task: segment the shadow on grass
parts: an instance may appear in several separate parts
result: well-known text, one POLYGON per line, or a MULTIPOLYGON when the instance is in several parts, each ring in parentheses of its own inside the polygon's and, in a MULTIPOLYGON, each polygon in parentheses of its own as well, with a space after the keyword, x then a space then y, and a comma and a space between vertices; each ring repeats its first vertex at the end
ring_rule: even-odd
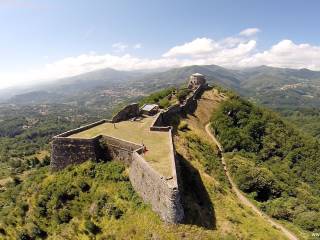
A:
POLYGON ((193 167, 190 163, 179 154, 177 154, 177 158, 179 159, 180 163, 181 172, 180 179, 181 177, 182 195, 182 202, 184 210, 185 215, 184 224, 196 225, 208 229, 216 229, 216 220, 214 208, 209 196, 199 174, 198 170, 193 167))

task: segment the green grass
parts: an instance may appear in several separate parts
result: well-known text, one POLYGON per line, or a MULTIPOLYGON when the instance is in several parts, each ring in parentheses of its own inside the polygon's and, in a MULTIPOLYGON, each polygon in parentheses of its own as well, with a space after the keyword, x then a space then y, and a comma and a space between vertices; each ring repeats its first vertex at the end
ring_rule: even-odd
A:
POLYGON ((170 141, 170 136, 168 132, 150 131, 149 129, 155 119, 154 117, 147 117, 139 121, 123 121, 115 124, 115 128, 112 123, 105 123, 92 128, 82 132, 69 136, 75 138, 90 138, 94 137, 98 135, 106 135, 132 142, 142 145, 142 142, 146 147, 148 151, 142 156, 150 163, 153 168, 163 175, 166 176, 172 176, 171 150, 170 141))

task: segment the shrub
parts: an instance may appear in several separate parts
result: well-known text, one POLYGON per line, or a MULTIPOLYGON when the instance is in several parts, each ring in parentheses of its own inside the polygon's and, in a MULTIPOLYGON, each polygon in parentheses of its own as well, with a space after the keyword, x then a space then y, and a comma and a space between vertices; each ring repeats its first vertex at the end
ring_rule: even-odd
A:
POLYGON ((107 202, 106 211, 107 215, 111 217, 115 217, 113 218, 118 219, 123 215, 123 211, 121 210, 111 202, 109 202, 108 204, 107 202))
POLYGON ((130 183, 128 182, 123 182, 125 183, 121 183, 120 188, 118 190, 119 197, 124 200, 131 200, 135 194, 135 193, 130 183))
POLYGON ((82 180, 79 184, 79 186, 82 192, 88 192, 90 190, 90 186, 87 182, 83 181, 82 180))
POLYGON ((125 170, 125 166, 122 164, 118 162, 114 161, 108 163, 103 166, 100 165, 103 169, 104 170, 100 173, 105 176, 103 177, 107 180, 118 181, 122 181, 127 180, 127 177, 123 174, 125 170))
POLYGON ((162 99, 159 101, 159 107, 164 108, 164 109, 169 107, 170 106, 170 102, 168 98, 167 97, 162 99))
POLYGON ((0 235, 6 235, 6 232, 4 228, 0 227, 0 235))
POLYGON ((143 98, 139 103, 140 106, 147 103, 157 103, 168 96, 170 94, 176 89, 174 88, 170 88, 162 90, 161 90, 157 92, 153 93, 147 97, 143 98))
POLYGON ((30 231, 30 236, 32 239, 45 238, 47 237, 47 233, 44 231, 38 226, 34 224, 32 224, 32 226, 30 228, 29 233, 30 231))
POLYGON ((178 99, 180 102, 184 101, 187 96, 190 92, 190 90, 186 88, 181 88, 183 89, 179 89, 176 95, 178 99))
POLYGON ((17 238, 17 240, 31 240, 31 238, 28 233, 24 230, 22 232, 18 233, 17 238))
POLYGON ((181 131, 189 130, 188 123, 185 121, 181 121, 178 126, 178 129, 181 131))
POLYGON ((25 216, 26 213, 29 209, 29 207, 27 203, 21 203, 17 205, 19 206, 18 207, 19 215, 21 216, 25 216))
POLYGON ((49 155, 46 155, 43 159, 41 163, 41 166, 46 166, 50 165, 50 160, 51 162, 50 157, 49 155))
POLYGON ((296 218, 294 219, 294 223, 298 224, 299 225, 304 229, 310 231, 319 231, 320 229, 320 216, 318 212, 310 211, 309 212, 305 212, 298 214, 296 218))
POLYGON ((13 182, 14 186, 15 186, 21 183, 22 182, 20 178, 16 176, 15 176, 12 178, 13 182))
POLYGON ((60 210, 58 214, 58 218, 60 223, 68 223, 72 218, 72 217, 69 210, 67 209, 64 209, 60 210))
POLYGON ((85 229, 85 230, 94 235, 99 234, 97 233, 101 232, 100 226, 99 228, 96 224, 89 220, 90 221, 86 221, 84 225, 85 229))

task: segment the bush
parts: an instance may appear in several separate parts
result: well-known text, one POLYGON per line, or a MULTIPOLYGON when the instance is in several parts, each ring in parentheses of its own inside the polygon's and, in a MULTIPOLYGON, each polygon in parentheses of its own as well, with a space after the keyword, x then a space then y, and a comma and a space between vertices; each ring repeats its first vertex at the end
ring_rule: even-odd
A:
POLYGON ((44 231, 38 226, 34 224, 32 224, 32 226, 30 228, 30 237, 33 239, 41 238, 45 238, 47 237, 47 233, 44 231))
POLYGON ((15 176, 12 178, 13 182, 14 186, 15 186, 21 183, 22 182, 20 178, 16 176, 15 176))
POLYGON ((233 158, 230 162, 230 169, 238 184, 239 188, 243 191, 247 193, 253 193, 255 200, 260 201, 266 201, 273 198, 279 197, 281 193, 278 182, 275 181, 275 177, 271 171, 266 168, 262 167, 255 166, 255 164, 249 160, 242 159, 238 158, 233 158))
POLYGON ((79 184, 79 186, 82 192, 88 192, 90 190, 90 186, 87 182, 83 181, 82 180, 79 184))
POLYGON ((163 108, 164 109, 168 108, 170 106, 170 102, 167 97, 162 99, 159 101, 159 107, 163 108))
POLYGON ((101 230, 96 224, 89 220, 90 221, 86 221, 84 225, 85 229, 85 230, 94 235, 98 234, 101 230))
POLYGON ((49 155, 46 155, 43 159, 41 163, 41 166, 46 166, 50 165, 50 162, 51 160, 49 155))
POLYGON ((179 101, 179 102, 183 102, 187 96, 190 92, 190 90, 186 88, 181 88, 183 89, 179 89, 176 95, 179 101))
POLYGON ((123 215, 123 211, 121 210, 111 202, 109 202, 108 204, 107 202, 106 211, 107 215, 111 217, 115 217, 113 218, 118 219, 123 215))
POLYGON ((298 205, 296 198, 291 197, 289 198, 281 197, 266 203, 263 207, 264 211, 269 215, 277 219, 284 219, 290 221, 292 221, 294 217, 295 213, 295 209, 298 205))
POLYGON ((18 205, 19 215, 21 216, 25 216, 26 213, 29 209, 29 207, 27 203, 21 203, 19 204, 18 205))
POLYGON ((185 121, 181 121, 179 124, 178 129, 181 131, 189 130, 188 123, 185 121))
POLYGON ((68 223, 72 218, 72 217, 69 210, 67 209, 63 209, 59 211, 58 215, 58 219, 60 223, 68 223))
POLYGON ((119 198, 123 199, 124 200, 132 200, 135 195, 135 191, 134 190, 129 182, 124 182, 123 184, 122 182, 120 186, 119 184, 118 195, 119 193, 119 198))
POLYGON ((175 88, 170 88, 162 90, 161 90, 157 92, 153 93, 147 97, 143 98, 139 103, 140 107, 141 106, 148 103, 157 103, 161 101, 161 100, 165 98, 175 90, 175 88))
POLYGON ((24 230, 25 231, 23 231, 19 233, 18 232, 17 240, 31 240, 31 238, 28 233, 24 230))
POLYGON ((318 212, 310 211, 309 212, 305 212, 298 214, 296 218, 294 219, 294 223, 298 224, 299 225, 304 229, 310 231, 314 231, 318 232, 320 229, 320 215, 318 212))
POLYGON ((100 165, 102 171, 98 174, 102 174, 106 180, 118 181, 122 181, 127 180, 127 177, 124 175, 125 167, 124 165, 118 162, 114 161, 113 161, 106 164, 103 166, 100 165))

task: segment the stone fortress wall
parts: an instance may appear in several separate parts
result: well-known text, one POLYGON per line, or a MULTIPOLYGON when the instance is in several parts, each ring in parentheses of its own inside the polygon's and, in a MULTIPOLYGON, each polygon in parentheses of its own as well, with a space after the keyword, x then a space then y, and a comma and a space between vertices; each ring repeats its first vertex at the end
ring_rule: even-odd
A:
POLYGON ((89 160, 95 161, 99 159, 118 160, 123 162, 129 166, 129 178, 135 190, 142 198, 146 202, 151 204, 153 210, 158 213, 163 220, 170 223, 181 223, 185 214, 181 203, 181 188, 179 185, 180 179, 179 164, 175 155, 175 150, 172 137, 172 128, 166 125, 173 115, 189 112, 196 107, 198 95, 208 86, 204 84, 196 88, 191 96, 187 98, 183 104, 171 106, 165 111, 160 112, 150 128, 150 131, 163 131, 169 134, 172 170, 172 176, 166 178, 153 169, 143 157, 143 146, 130 142, 109 136, 103 135, 96 136, 90 139, 70 138, 69 136, 107 122, 117 122, 140 116, 138 104, 131 104, 125 107, 111 120, 102 120, 61 134, 54 137, 52 143, 51 168, 54 170, 60 170, 72 164, 79 164, 89 160))
POLYGON ((184 114, 192 112, 196 109, 197 105, 197 100, 203 91, 207 89, 209 85, 205 84, 202 84, 204 85, 199 85, 187 99, 181 104, 177 104, 170 106, 167 110, 163 111, 159 114, 159 116, 154 122, 151 130, 155 129, 159 130, 158 126, 163 126, 167 125, 172 117, 173 116, 177 114, 184 114))

